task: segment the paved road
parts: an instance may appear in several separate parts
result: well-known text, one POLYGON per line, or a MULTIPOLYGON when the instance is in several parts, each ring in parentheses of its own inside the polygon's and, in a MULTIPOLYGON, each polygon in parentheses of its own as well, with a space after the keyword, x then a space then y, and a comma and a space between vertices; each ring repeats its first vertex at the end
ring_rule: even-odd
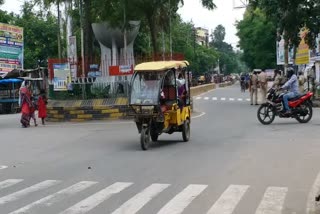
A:
POLYGON ((315 110, 313 120, 308 124, 302 125, 293 120, 275 120, 274 124, 267 126, 260 125, 256 118, 257 106, 249 106, 248 93, 241 93, 238 85, 212 91, 195 98, 196 117, 192 121, 192 138, 190 142, 184 143, 180 134, 166 135, 160 136, 160 142, 154 145, 146 152, 140 150, 139 139, 135 126, 131 121, 77 123, 51 123, 44 127, 40 126, 27 129, 20 128, 18 123, 19 115, 0 115, 0 213, 19 213, 46 214, 57 213, 70 214, 81 213, 150 214, 154 213, 167 214, 200 214, 204 213, 219 214, 281 214, 306 214, 308 196, 320 170, 320 147, 319 139, 320 111, 315 110))

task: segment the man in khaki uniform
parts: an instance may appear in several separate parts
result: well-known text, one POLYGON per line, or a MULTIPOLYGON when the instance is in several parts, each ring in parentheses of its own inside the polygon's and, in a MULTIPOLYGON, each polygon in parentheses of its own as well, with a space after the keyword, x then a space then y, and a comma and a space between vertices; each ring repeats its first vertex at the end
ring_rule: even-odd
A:
POLYGON ((299 72, 299 78, 298 76, 299 84, 299 92, 303 94, 304 92, 304 85, 306 81, 306 79, 303 73, 304 72, 299 72))
POLYGON ((250 83, 249 87, 250 93, 250 97, 251 105, 253 105, 253 96, 255 100, 255 105, 258 105, 257 100, 257 92, 258 78, 256 72, 254 71, 250 78, 250 83))
POLYGON ((272 86, 272 88, 279 89, 281 87, 283 79, 281 73, 281 71, 279 70, 275 70, 274 72, 275 76, 274 78, 274 82, 272 86))
POLYGON ((264 69, 263 69, 261 73, 259 74, 258 79, 260 86, 261 94, 262 98, 262 102, 263 104, 266 100, 267 88, 268 81, 267 83, 267 76, 264 69))

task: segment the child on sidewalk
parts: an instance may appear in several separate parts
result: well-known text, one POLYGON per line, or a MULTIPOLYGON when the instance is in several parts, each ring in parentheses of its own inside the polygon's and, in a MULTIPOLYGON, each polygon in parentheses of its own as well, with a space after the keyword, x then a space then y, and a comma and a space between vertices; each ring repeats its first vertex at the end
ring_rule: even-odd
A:
MULTIPOLYGON (((35 127, 36 126, 38 126, 37 123, 35 115, 35 112, 37 107, 35 102, 34 101, 34 97, 31 97, 31 101, 30 112, 30 119, 33 119, 35 127)), ((30 124, 29 125, 30 127, 30 124)))
POLYGON ((45 90, 41 90, 40 93, 38 100, 38 117, 41 118, 42 122, 42 125, 45 125, 45 119, 47 116, 47 108, 46 110, 47 100, 45 90))

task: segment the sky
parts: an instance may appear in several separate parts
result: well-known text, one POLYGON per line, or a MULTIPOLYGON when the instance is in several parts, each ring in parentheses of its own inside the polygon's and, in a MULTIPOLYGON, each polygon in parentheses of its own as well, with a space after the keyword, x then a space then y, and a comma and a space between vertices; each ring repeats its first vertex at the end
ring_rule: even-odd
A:
MULTIPOLYGON (((217 25, 222 24, 226 29, 226 36, 225 41, 231 44, 235 48, 239 40, 236 34, 236 28, 234 25, 237 20, 241 20, 243 16, 245 9, 233 9, 234 3, 235 1, 237 5, 240 0, 214 0, 214 2, 217 6, 217 10, 209 11, 203 8, 200 0, 184 0, 184 5, 177 11, 182 17, 184 21, 192 21, 196 27, 202 27, 207 28, 210 32, 214 30, 217 25)), ((24 0, 5 0, 5 4, 1 6, 1 9, 11 12, 19 13, 21 9, 20 6, 23 4, 24 0)))
POLYGON ((203 27, 209 30, 210 32, 214 30, 216 26, 220 24, 224 26, 226 30, 226 34, 225 41, 231 44, 235 48, 239 40, 236 34, 237 31, 235 26, 236 20, 240 21, 242 19, 245 9, 233 9, 234 5, 238 5, 240 0, 213 0, 217 7, 217 9, 210 11, 202 7, 200 0, 184 0, 184 6, 179 9, 178 12, 182 17, 184 21, 192 21, 196 27, 203 27), (235 1, 235 4, 233 2, 235 1))

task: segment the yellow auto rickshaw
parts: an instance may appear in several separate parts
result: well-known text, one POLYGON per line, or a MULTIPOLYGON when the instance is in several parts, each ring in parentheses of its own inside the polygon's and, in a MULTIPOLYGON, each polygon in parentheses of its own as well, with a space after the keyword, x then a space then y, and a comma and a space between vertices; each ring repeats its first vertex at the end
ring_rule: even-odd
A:
POLYGON ((191 108, 190 105, 190 76, 187 68, 189 64, 187 61, 160 61, 158 62, 148 62, 139 64, 135 67, 135 71, 131 81, 131 86, 129 102, 140 137, 140 142, 142 150, 147 150, 151 141, 156 142, 159 136, 163 133, 171 134, 175 132, 182 132, 182 137, 185 142, 189 141, 190 137, 191 108))

